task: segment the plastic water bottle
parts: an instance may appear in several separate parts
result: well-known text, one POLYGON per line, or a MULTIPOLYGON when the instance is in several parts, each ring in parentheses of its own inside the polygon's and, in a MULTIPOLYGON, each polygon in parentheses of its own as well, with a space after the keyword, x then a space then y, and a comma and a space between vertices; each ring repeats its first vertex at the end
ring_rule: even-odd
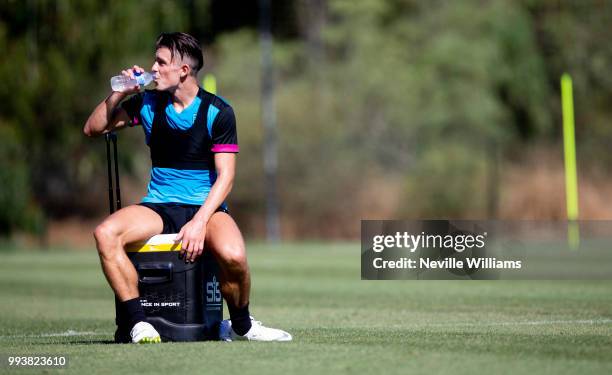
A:
POLYGON ((136 72, 134 74, 135 78, 132 78, 121 75, 116 76, 112 77, 110 81, 112 90, 114 91, 121 92, 136 86, 146 86, 152 82, 155 78, 155 74, 151 72, 146 72, 142 73, 136 72))

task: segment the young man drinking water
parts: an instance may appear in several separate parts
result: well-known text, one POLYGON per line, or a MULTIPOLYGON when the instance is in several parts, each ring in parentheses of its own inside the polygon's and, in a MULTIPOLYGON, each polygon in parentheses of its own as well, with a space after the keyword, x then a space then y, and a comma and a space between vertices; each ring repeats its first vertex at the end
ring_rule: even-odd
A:
MULTIPOLYGON (((96 107, 85 124, 84 133, 88 136, 96 136, 128 126, 142 126, 146 141, 151 150, 152 170, 147 194, 139 204, 122 208, 105 219, 95 230, 94 235, 104 274, 119 300, 119 310, 128 318, 119 324, 128 329, 133 343, 160 342, 160 336, 153 326, 146 322, 144 312, 139 300, 137 272, 124 251, 126 244, 144 241, 157 234, 178 233, 175 241, 182 241, 181 247, 187 261, 193 261, 205 251, 212 251, 221 268, 221 290, 228 307, 230 319, 221 322, 220 335, 221 340, 290 341, 292 335, 281 330, 265 327, 249 315, 250 274, 242 235, 224 203, 233 185, 238 147, 234 113, 230 105, 220 98, 199 88, 196 75, 203 65, 203 55, 198 41, 190 35, 183 33, 162 33, 156 43, 155 61, 151 69, 155 76, 156 89, 140 92, 138 86, 119 92, 113 92, 96 107)), ((125 77, 144 72, 141 67, 135 66, 122 72, 125 77)))

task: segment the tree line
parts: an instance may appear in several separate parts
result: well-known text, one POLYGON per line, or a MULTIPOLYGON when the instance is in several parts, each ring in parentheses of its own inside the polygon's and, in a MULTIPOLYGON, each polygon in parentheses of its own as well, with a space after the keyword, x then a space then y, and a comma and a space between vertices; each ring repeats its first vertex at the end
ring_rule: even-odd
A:
MULTIPOLYGON (((611 136, 609 103, 612 98, 612 47, 608 41, 612 15, 612 6, 603 1, 521 0, 456 1, 376 0, 294 0, 273 3, 274 58, 279 139, 279 181, 282 221, 289 236, 351 236, 360 219, 384 202, 386 181, 399 181, 401 199, 395 210, 395 217, 459 217, 469 211, 495 215, 500 161, 512 159, 528 145, 559 142, 561 132, 560 119, 559 76, 566 71, 574 78, 580 163, 605 169, 611 160, 606 148, 611 136)), ((241 149, 239 171, 230 203, 250 234, 261 233, 264 205, 260 95, 260 49, 257 32, 258 10, 255 3, 188 0, 178 1, 63 1, 37 0, 21 2, 0 1, 0 143, 0 235, 6 236, 15 231, 45 232, 46 221, 72 216, 91 217, 105 212, 104 142, 85 138, 80 130, 91 109, 108 93, 108 79, 126 66, 151 64, 155 37, 162 31, 181 30, 192 33, 205 43, 205 71, 216 74, 220 94, 231 102, 236 111, 241 149)), ((145 185, 148 153, 138 130, 120 134, 121 170, 138 177, 145 185)))

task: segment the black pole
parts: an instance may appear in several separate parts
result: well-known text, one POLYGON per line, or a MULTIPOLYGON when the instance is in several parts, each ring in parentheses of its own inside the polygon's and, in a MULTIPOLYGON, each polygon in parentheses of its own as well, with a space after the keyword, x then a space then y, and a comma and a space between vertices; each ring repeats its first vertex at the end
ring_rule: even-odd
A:
MULTIPOLYGON (((117 199, 116 204, 117 209, 121 209, 121 202, 119 182, 118 162, 117 155, 117 137, 115 133, 105 133, 107 164, 108 185, 109 193, 109 210, 110 214, 113 214, 115 210, 113 195, 113 191, 111 159, 111 154, 110 143, 113 142, 113 153, 115 173, 115 177, 116 195, 117 199)), ((117 343, 123 343, 130 341, 126 338, 129 332, 123 332, 123 325, 126 318, 125 317, 121 307, 121 301, 115 293, 115 313, 116 315, 115 322, 118 328, 115 333, 114 341, 117 343)))
POLYGON ((114 155, 115 181, 116 206, 117 210, 121 209, 121 198, 119 178, 118 156, 117 151, 117 136, 115 133, 111 133, 111 137, 113 144, 114 155))
POLYGON ((110 142, 111 136, 110 132, 105 135, 106 146, 107 166, 108 185, 109 207, 109 211, 111 215, 114 211, 114 202, 113 195, 112 180, 111 159, 110 142))

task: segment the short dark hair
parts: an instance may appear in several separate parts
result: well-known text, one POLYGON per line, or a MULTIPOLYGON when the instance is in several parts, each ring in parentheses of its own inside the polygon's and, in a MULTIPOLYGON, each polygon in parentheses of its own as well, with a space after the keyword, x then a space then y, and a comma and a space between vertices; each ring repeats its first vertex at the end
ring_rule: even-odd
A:
POLYGON ((174 58, 175 51, 179 54, 181 58, 187 57, 192 60, 191 66, 193 76, 197 75, 198 71, 202 68, 204 63, 202 50, 199 41, 191 35, 181 32, 172 32, 170 33, 163 33, 157 38, 156 45, 156 51, 162 47, 168 48, 171 52, 171 58, 174 58))

